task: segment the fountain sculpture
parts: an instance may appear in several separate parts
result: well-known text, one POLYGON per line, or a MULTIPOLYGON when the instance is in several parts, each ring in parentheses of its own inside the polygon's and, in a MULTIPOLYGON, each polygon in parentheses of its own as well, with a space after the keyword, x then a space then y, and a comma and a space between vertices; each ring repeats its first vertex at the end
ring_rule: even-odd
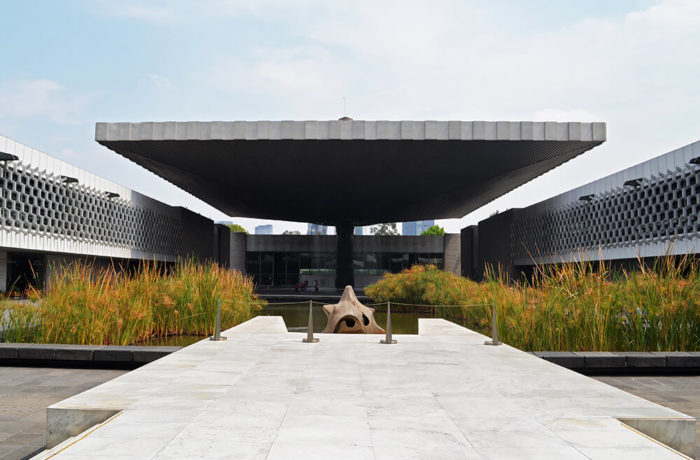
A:
POLYGON ((378 326, 375 320, 374 315, 375 310, 360 303, 355 294, 351 286, 346 286, 340 300, 337 304, 324 305, 323 310, 328 318, 327 325, 323 332, 326 333, 338 333, 381 334, 385 333, 384 329, 378 326))

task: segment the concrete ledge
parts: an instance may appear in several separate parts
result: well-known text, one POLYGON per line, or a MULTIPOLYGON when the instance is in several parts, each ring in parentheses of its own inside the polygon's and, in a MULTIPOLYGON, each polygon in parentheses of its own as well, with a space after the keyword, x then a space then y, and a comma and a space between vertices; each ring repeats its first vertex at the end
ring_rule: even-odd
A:
POLYGON ((620 418, 619 420, 630 427, 643 433, 687 455, 692 457, 694 453, 696 441, 696 421, 691 419, 683 418, 620 418))
POLYGON ((55 359, 55 347, 43 345, 44 344, 27 344, 23 346, 17 346, 17 355, 18 359, 33 360, 51 360, 55 359))
POLYGON ((183 348, 178 346, 118 346, 46 344, 0 343, 0 364, 11 365, 29 365, 103 367, 117 367, 134 368, 154 361, 183 348))
POLYGON ((700 352, 548 352, 531 352, 531 354, 563 367, 583 373, 600 374, 693 374, 700 374, 700 352))
POLYGON ((657 352, 628 352, 624 354, 626 361, 626 365, 630 368, 667 368, 667 357, 665 353, 657 352))
POLYGON ((182 348, 179 346, 144 346, 140 347, 132 347, 132 358, 134 363, 146 364, 168 355, 182 348))
POLYGON ((625 356, 620 356, 610 352, 574 352, 578 356, 585 358, 585 368, 588 369, 613 368, 626 368, 626 361, 625 356))
POLYGON ((574 370, 585 369, 585 358, 576 354, 573 352, 534 352, 533 354, 552 363, 574 370))
POLYGON ((68 345, 55 344, 57 345, 44 345, 47 347, 54 347, 54 359, 61 361, 92 361, 94 350, 100 348, 100 346, 69 345, 68 345))
POLYGON ((18 356, 17 347, 11 344, 0 343, 0 360, 7 359, 17 359, 18 356))
POLYGON ((114 362, 133 362, 133 356, 132 351, 129 346, 106 346, 93 351, 93 360, 97 361, 114 362))
POLYGON ((675 352, 677 353, 668 354, 666 358, 667 360, 667 367, 688 368, 700 368, 700 352, 675 352))
POLYGON ((52 405, 47 408, 46 441, 49 449, 59 444, 68 438, 76 436, 92 426, 103 422, 121 411, 118 409, 88 409, 80 408, 76 409, 57 407, 57 405, 52 405))

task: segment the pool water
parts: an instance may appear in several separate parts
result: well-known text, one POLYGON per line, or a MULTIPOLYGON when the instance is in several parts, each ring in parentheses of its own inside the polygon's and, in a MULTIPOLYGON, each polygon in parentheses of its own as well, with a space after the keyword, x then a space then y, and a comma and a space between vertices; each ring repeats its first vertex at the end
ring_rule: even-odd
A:
MULTIPOLYGON (((288 304, 278 305, 271 303, 265 306, 259 314, 263 316, 282 316, 289 332, 306 332, 308 321, 308 303, 301 303, 295 304, 288 304)), ((418 334, 418 318, 434 317, 430 314, 417 312, 392 312, 392 332, 396 334, 418 334)), ((166 346, 186 346, 197 342, 207 337, 194 335, 182 335, 178 336, 155 337, 146 341, 134 344, 135 345, 166 346)), ((321 333, 326 326, 327 319, 321 304, 314 304, 313 309, 313 328, 315 333, 321 333)), ((385 308, 375 312, 375 319, 382 329, 386 327, 386 312, 385 308)), ((449 319, 457 324, 466 325, 456 319, 449 319)))
MULTIPOLYGON (((276 305, 271 303, 262 308, 261 315, 270 316, 282 316, 289 331, 292 332, 306 332, 307 330, 309 308, 307 303, 276 305)), ((428 317, 429 316, 416 313, 392 312, 392 332, 398 334, 418 334, 418 317, 428 317)), ((313 305, 313 326, 314 332, 322 332, 325 327, 327 322, 327 318, 320 305, 313 305)), ((375 311, 375 319, 380 326, 385 329, 386 323, 386 311, 375 311)))

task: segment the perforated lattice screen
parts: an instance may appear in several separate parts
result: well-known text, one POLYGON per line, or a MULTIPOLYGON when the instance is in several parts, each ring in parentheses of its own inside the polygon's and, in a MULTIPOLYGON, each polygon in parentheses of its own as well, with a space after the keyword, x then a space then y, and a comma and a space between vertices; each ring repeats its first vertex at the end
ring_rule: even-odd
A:
POLYGON ((3 229, 27 232, 36 232, 48 236, 55 236, 74 241, 93 243, 153 253, 177 256, 180 252, 182 235, 182 223, 180 219, 159 213, 117 197, 109 198, 104 192, 75 183, 67 183, 59 176, 15 163, 11 163, 0 169, 0 186, 2 193, 0 224, 3 229))
POLYGON ((511 229, 511 256, 516 259, 544 256, 568 255, 580 251, 626 247, 651 242, 669 243, 676 240, 700 237, 700 168, 691 166, 687 169, 662 174, 640 181, 638 185, 627 185, 599 195, 593 195, 589 202, 581 201, 569 204, 561 208, 513 222, 511 229))

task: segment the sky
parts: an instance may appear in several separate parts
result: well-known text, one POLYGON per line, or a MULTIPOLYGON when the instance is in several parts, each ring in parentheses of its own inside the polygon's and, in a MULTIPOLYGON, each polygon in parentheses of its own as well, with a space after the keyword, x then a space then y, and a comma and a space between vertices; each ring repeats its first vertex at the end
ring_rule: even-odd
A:
POLYGON ((95 142, 94 124, 101 121, 330 120, 346 115, 358 120, 469 120, 602 121, 607 123, 607 142, 460 219, 437 221, 451 233, 502 210, 527 206, 700 139, 700 0, 615 0, 444 1, 222 0, 0 0, 0 60, 0 133, 56 157, 169 204, 186 207, 216 220, 231 220, 252 231, 257 224, 273 223, 274 233, 290 230, 307 231, 304 223, 259 220, 226 215, 95 142))

